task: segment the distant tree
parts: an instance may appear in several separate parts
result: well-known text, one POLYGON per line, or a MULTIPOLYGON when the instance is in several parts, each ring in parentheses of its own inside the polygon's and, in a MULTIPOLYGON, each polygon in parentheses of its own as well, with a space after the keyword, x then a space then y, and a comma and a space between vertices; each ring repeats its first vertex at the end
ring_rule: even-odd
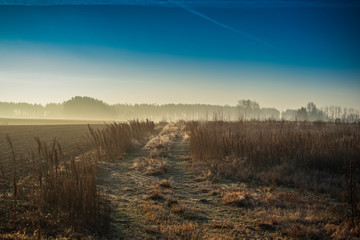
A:
POLYGON ((308 119, 307 112, 305 108, 303 107, 301 108, 297 111, 296 118, 297 121, 307 121, 308 119))
POLYGON ((309 122, 310 121, 321 121, 325 120, 325 116, 324 112, 318 109, 317 109, 316 105, 312 102, 310 102, 309 104, 308 102, 306 109, 309 122))
POLYGON ((260 107, 258 103, 254 101, 248 100, 239 100, 237 106, 239 114, 239 118, 242 119, 246 120, 251 119, 258 119, 260 115, 260 107))
POLYGON ((260 119, 263 120, 267 119, 276 120, 280 119, 280 111, 274 108, 261 108, 260 113, 260 119))
POLYGON ((80 119, 115 119, 116 117, 115 110, 109 105, 99 100, 93 98, 77 96, 63 103, 63 112, 65 117, 80 119))
POLYGON ((287 109, 286 111, 282 113, 282 119, 288 121, 294 121, 296 120, 297 110, 295 110, 287 109))
MULTIPOLYGON (((241 119, 245 120, 256 119, 260 120, 271 119, 280 119, 280 112, 274 108, 261 108, 257 102, 249 100, 239 100, 236 106, 231 106, 227 105, 223 106, 204 104, 165 104, 161 105, 155 104, 121 104, 109 105, 99 100, 88 97, 81 97, 77 96, 60 104, 54 103, 50 103, 45 106, 37 104, 0 102, 0 117, 44 118, 63 118, 90 119, 116 120, 143 119, 150 119, 155 121, 200 120, 237 120, 241 119)), ((319 110, 314 103, 310 102, 306 106, 298 110, 294 110, 288 109, 281 114, 281 118, 289 121, 300 120, 319 121, 334 121, 359 122, 360 118, 360 114, 357 110, 350 108, 341 109, 341 107, 335 106, 324 107, 319 110)))
POLYGON ((47 118, 61 118, 63 113, 64 106, 63 104, 53 103, 48 103, 50 104, 46 104, 44 110, 44 116, 47 118))

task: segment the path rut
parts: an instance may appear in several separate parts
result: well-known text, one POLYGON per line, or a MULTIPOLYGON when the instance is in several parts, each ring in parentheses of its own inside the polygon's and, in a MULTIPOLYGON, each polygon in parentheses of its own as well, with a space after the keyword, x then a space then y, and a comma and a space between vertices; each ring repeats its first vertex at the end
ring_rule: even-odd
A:
MULTIPOLYGON (((221 196, 214 194, 209 194, 212 190, 221 188, 222 184, 216 184, 205 181, 199 181, 198 176, 192 172, 187 163, 189 160, 189 148, 188 143, 184 138, 184 133, 179 126, 172 124, 166 126, 159 134, 148 140, 147 145, 145 142, 139 145, 133 153, 127 155, 124 159, 116 161, 112 163, 102 163, 99 170, 102 181, 100 188, 107 196, 110 201, 113 210, 112 217, 110 239, 156 239, 167 238, 162 235, 160 227, 158 231, 147 231, 149 225, 154 226, 154 223, 150 223, 145 217, 141 206, 147 201, 146 197, 150 194, 156 184, 162 179, 166 179, 170 180, 172 187, 171 191, 164 194, 164 199, 171 197, 177 199, 183 205, 195 212, 196 216, 190 219, 186 219, 200 226, 205 226, 215 222, 222 222, 225 220, 233 222, 241 222, 244 226, 244 231, 253 231, 253 224, 246 216, 245 210, 221 204, 221 196), (163 154, 166 158, 167 168, 167 172, 158 176, 150 176, 136 170, 132 167, 136 159, 142 157, 147 158, 153 149, 147 146, 152 141, 157 140, 153 138, 161 139, 159 144, 164 148, 163 154), (168 132, 163 130, 168 128, 168 132)), ((256 233, 251 233, 261 237, 261 233, 256 233)), ((159 205, 164 206, 164 202, 158 202, 159 205)), ((219 229, 214 228, 214 231, 219 231, 219 229)))

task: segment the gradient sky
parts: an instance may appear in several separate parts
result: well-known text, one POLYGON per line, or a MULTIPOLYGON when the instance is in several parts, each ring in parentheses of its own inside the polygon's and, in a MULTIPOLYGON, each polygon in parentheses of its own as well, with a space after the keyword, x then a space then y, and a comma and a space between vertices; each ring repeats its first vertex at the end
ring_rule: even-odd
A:
MULTIPOLYGON (((239 99, 251 99, 266 107, 274 106, 282 110, 303 106, 311 100, 319 106, 338 105, 360 109, 360 5, 355 1, 274 1, 272 5, 264 1, 245 1, 237 2, 225 1, 221 4, 197 1, 138 1, 136 5, 113 0, 112 6, 84 5, 85 1, 77 1, 77 5, 58 6, 21 6, 22 1, 14 1, 18 6, 5 6, 13 1, 0 0, 0 101, 26 102, 35 103, 61 102, 77 95, 95 97, 110 103, 202 103, 235 105, 239 99)), ((32 1, 41 5, 41 1, 32 1)))

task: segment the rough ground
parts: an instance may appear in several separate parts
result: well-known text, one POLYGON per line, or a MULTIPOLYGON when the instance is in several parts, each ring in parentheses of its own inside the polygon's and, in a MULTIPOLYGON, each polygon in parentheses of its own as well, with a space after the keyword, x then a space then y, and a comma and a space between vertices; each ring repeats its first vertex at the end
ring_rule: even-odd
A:
MULTIPOLYGON (((183 133, 177 125, 166 125, 160 133, 149 140, 148 144, 143 143, 124 159, 109 163, 102 163, 100 169, 100 175, 103 180, 101 188, 110 200, 113 209, 112 216, 113 220, 111 226, 111 238, 139 239, 152 238, 185 237, 182 235, 193 228, 191 226, 211 227, 207 234, 214 234, 223 232, 222 228, 229 228, 233 230, 240 221, 244 226, 242 230, 244 234, 263 236, 263 234, 255 232, 255 225, 244 216, 246 211, 233 206, 229 206, 222 204, 219 194, 216 190, 219 186, 206 181, 199 181, 198 177, 187 167, 188 154, 188 144, 184 139, 183 133), (166 160, 167 169, 166 173, 156 176, 152 176, 134 169, 134 163, 140 157, 146 158, 150 155, 154 156, 154 151, 161 149, 159 155, 166 160), (171 205, 167 206, 165 201, 169 198, 177 199, 179 208, 172 211, 171 205), (171 188, 163 188, 155 185, 165 178, 171 184, 171 188), (154 190, 160 192, 161 197, 155 201, 148 198, 154 190), (170 214, 163 219, 162 213, 170 214), (175 228, 169 230, 169 226, 175 228), (177 231, 186 231, 183 233, 177 231)), ((197 238, 205 232, 198 232, 197 238)))
POLYGON ((168 124, 156 135, 144 142, 139 144, 137 148, 123 159, 108 163, 100 163, 99 177, 102 179, 101 190, 110 200, 112 208, 112 218, 110 239, 331 239, 348 235, 342 232, 339 223, 339 206, 324 196, 320 198, 309 193, 299 192, 289 189, 254 186, 223 181, 218 183, 211 182, 196 175, 191 168, 188 146, 187 137, 180 124, 168 124), (160 168, 150 168, 153 163, 160 168))

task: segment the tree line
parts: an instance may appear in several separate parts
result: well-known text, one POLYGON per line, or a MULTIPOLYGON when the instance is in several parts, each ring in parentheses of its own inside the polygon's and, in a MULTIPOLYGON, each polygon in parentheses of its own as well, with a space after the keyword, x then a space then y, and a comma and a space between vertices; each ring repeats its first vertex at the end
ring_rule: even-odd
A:
POLYGON ((123 121, 131 119, 150 119, 156 121, 198 120, 226 120, 230 121, 243 120, 277 120, 300 121, 328 121, 359 122, 360 118, 359 111, 352 108, 342 108, 338 106, 331 106, 320 108, 311 102, 299 109, 291 109, 281 112, 275 108, 262 108, 256 101, 246 100, 241 100, 234 106, 224 105, 226 106, 203 104, 165 104, 161 105, 155 104, 118 104, 110 105, 100 100, 89 97, 76 96, 62 103, 50 103, 45 105, 24 103, 0 102, 0 117, 5 118, 17 118, 72 119, 116 120, 123 121))

